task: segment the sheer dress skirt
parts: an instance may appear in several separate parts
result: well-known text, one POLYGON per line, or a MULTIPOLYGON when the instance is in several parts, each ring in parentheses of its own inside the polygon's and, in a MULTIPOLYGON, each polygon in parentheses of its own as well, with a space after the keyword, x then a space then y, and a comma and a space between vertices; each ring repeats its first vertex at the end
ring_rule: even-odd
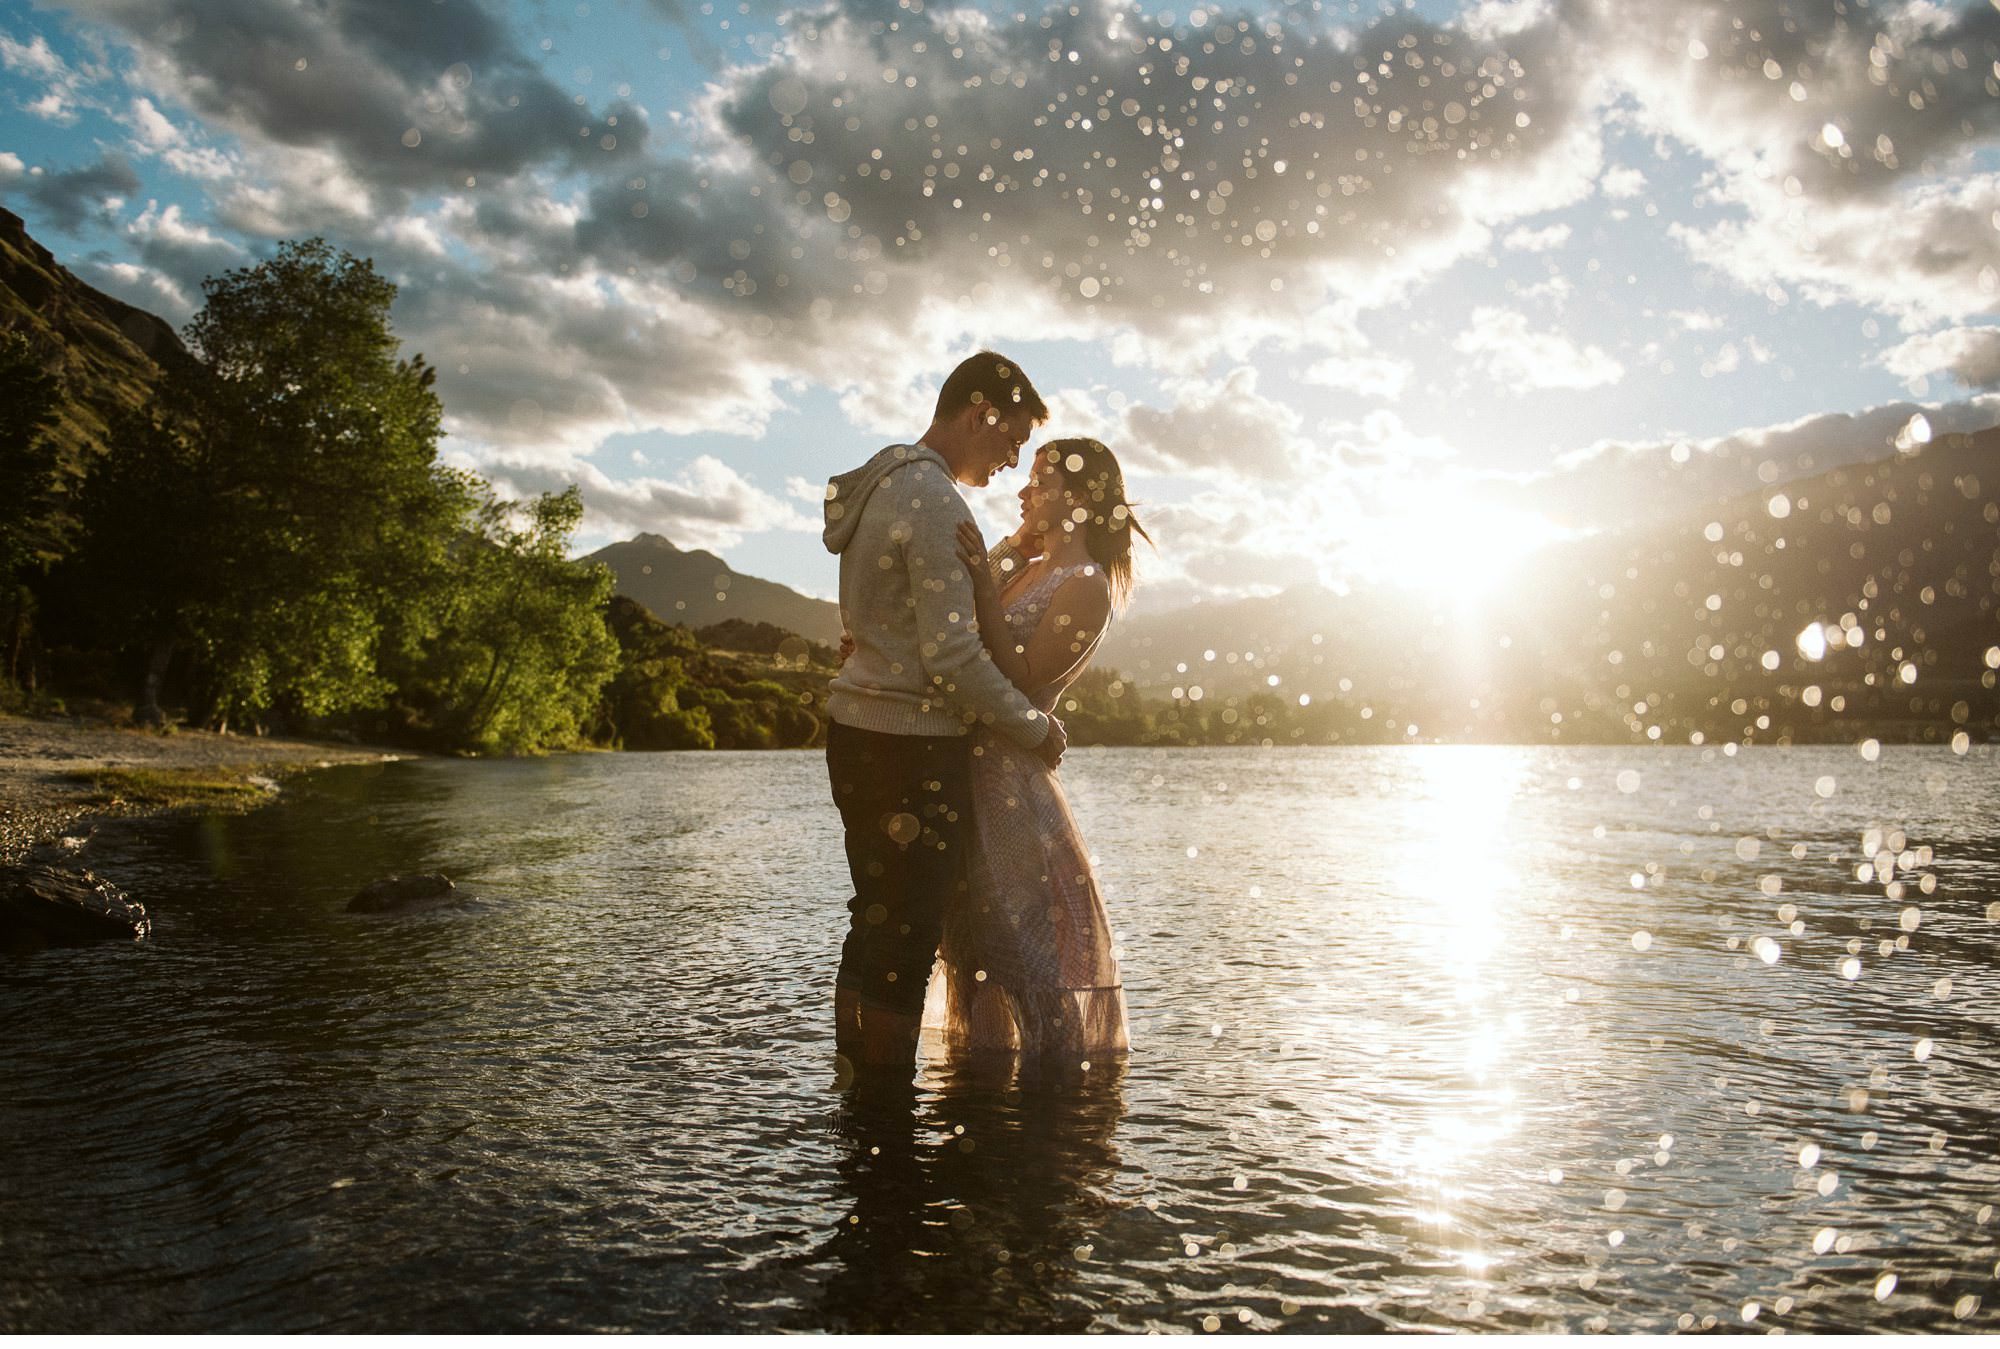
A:
POLYGON ((940 1035, 948 1051, 1009 1051, 1027 1060, 1051 1060, 1066 1065, 1125 1053, 1129 1047, 1124 996, 1105 907, 1083 842, 1057 775, 1035 754, 987 732, 978 732, 972 749, 970 887, 963 897, 947 906, 938 958, 927 994, 925 1029, 940 1035))

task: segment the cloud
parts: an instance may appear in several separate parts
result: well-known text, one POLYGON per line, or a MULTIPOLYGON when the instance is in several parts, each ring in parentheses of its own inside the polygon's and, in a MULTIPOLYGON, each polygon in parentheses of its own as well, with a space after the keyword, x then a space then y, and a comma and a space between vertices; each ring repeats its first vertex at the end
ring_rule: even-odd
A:
POLYGON ((257 0, 73 0, 72 11, 120 29, 139 56, 139 78, 148 88, 238 135, 287 147, 332 152, 355 179, 401 192, 461 186, 469 176, 511 177, 538 166, 590 170, 631 158, 643 149, 649 128, 637 107, 617 100, 596 113, 577 108, 517 45, 501 19, 471 0, 440 0, 417 6, 398 0, 349 0, 339 5, 277 6, 257 0))
POLYGON ((131 100, 129 118, 135 133, 145 148, 156 151, 174 147, 182 143, 182 133, 158 109, 148 98, 137 97, 131 100))
POLYGON ((1242 10, 1203 10, 1204 25, 1175 27, 1108 0, 1033 11, 1020 23, 970 10, 910 10, 863 2, 795 14, 782 53, 729 73, 694 122, 696 157, 655 161, 594 189, 576 238, 605 266, 671 267, 685 288, 728 296, 739 310, 830 335, 859 322, 896 325, 940 295, 1026 316, 1027 331, 1122 335, 1149 356, 1162 350, 1241 351, 1244 335, 1289 333, 1330 294, 1384 296, 1484 245, 1487 222, 1573 200, 1587 191, 1598 164, 1594 125, 1579 115, 1584 79, 1548 17, 1498 37, 1400 15, 1345 34, 1242 10))
POLYGON ((661 533, 685 548, 720 550, 737 544, 745 535, 775 529, 817 533, 821 526, 816 514, 808 515, 790 502, 756 486, 718 459, 704 454, 688 464, 677 477, 613 480, 589 462, 540 463, 511 461, 503 455, 473 457, 474 462, 504 496, 522 497, 579 486, 585 506, 584 531, 626 537, 641 531, 661 533))
POLYGON ((140 180, 124 155, 106 152, 93 164, 58 172, 32 172, 11 182, 14 189, 22 192, 45 213, 55 228, 66 233, 75 233, 88 222, 108 220, 118 204, 140 188, 140 180))
POLYGON ((1165 409, 1137 403, 1123 413, 1123 436, 1112 447, 1138 467, 1160 471, 1189 471, 1278 480, 1296 472, 1310 449, 1301 434, 1302 418, 1290 407, 1259 392, 1257 371, 1249 367, 1237 367, 1215 381, 1194 381, 1178 387, 1176 400, 1165 409))
POLYGON ((1879 363, 1911 383, 1923 383, 1932 374, 1945 374, 1967 388, 1986 390, 2000 388, 2000 327, 1958 327, 1912 337, 1882 353, 1879 363))
POLYGON ((1748 217, 1702 229, 1675 223, 1670 230, 1692 257, 1778 304, 1788 300, 1787 283, 1816 305, 1855 301, 1898 315, 1909 325, 1970 316, 2000 304, 2000 234, 1990 223, 2000 204, 2000 175, 1984 174, 1908 188, 1892 203, 1847 200, 1822 203, 1809 213, 1794 209, 1777 183, 1735 182, 1725 190, 1751 207, 1748 217))
POLYGON ((39 97, 23 105, 31 114, 64 126, 75 124, 81 107, 88 103, 83 91, 87 78, 86 74, 72 69, 51 47, 44 36, 35 33, 25 45, 0 32, 0 66, 13 73, 43 83, 39 97))
POLYGON ((2000 246, 1990 218, 2000 203, 2000 178, 1978 171, 1973 152, 2000 136, 2000 101, 1990 93, 2000 16, 1990 4, 1970 4, 1955 12, 1922 2, 1864 12, 1757 0, 1721 7, 1702 0, 1667 0, 1643 6, 1578 6, 1578 37, 1598 51, 1619 85, 1633 95, 1640 125, 1692 148, 1713 165, 1705 184, 1705 198, 1728 214, 1716 223, 1676 226, 1675 234, 1695 259, 1780 303, 1791 286, 1815 304, 1858 300, 1919 324, 1976 313, 2000 300, 2000 246))
POLYGON ((1365 396, 1393 401, 1399 398, 1414 374, 1414 368, 1409 362, 1396 358, 1373 355, 1333 355, 1316 361, 1306 368, 1302 377, 1307 383, 1342 389, 1365 396))
POLYGON ((1390 401, 1398 399, 1416 372, 1408 361, 1379 353, 1361 328, 1355 305, 1335 305, 1326 307, 1312 317, 1305 326, 1305 340, 1300 344, 1307 350, 1327 353, 1310 363, 1301 374, 1305 383, 1341 389, 1367 397, 1390 401))
POLYGON ((1681 332, 1705 332, 1717 330, 1724 326, 1724 319, 1713 311, 1698 310, 1671 310, 1665 316, 1671 329, 1681 332))
POLYGON ((1571 227, 1565 224, 1553 224, 1537 229, 1524 226, 1515 229, 1506 234, 1502 241, 1504 247, 1515 251, 1543 252, 1559 247, 1568 241, 1572 232, 1571 227))
POLYGON ((651 428, 683 433, 714 429, 756 435, 778 402, 773 386, 780 373, 760 364, 752 348, 669 290, 636 281, 495 274, 434 264, 404 278, 394 317, 406 348, 422 351, 435 363, 452 433, 566 458, 589 449, 612 432, 651 428))
POLYGON ((71 269, 88 284, 128 303, 176 322, 183 322, 195 312, 196 306, 188 293, 170 277, 156 269, 127 261, 109 259, 99 256, 77 260, 71 269))
POLYGON ((1483 305, 1472 312, 1466 330, 1454 341, 1454 349, 1471 357, 1488 376, 1511 393, 1535 389, 1585 389, 1618 382, 1625 372, 1619 362, 1595 345, 1580 345, 1560 333, 1530 331, 1526 317, 1516 311, 1483 305))
POLYGON ((1711 439, 1663 438, 1643 442, 1603 441, 1565 455, 1549 471, 1507 479, 1492 477, 1483 490, 1503 505, 1534 512, 1568 528, 1593 529, 1657 520, 1722 499, 1846 465, 1887 458, 1912 417, 1921 413, 1931 425, 1933 437, 1987 429, 2000 423, 2000 395, 1983 395, 1961 402, 1940 404, 1890 403, 1851 413, 1819 414, 1784 423, 1744 429, 1711 439))
POLYGON ((1605 197, 1615 199, 1627 199, 1638 196, 1644 189, 1647 181, 1643 172, 1635 167, 1621 165, 1607 169, 1599 180, 1599 189, 1605 197))

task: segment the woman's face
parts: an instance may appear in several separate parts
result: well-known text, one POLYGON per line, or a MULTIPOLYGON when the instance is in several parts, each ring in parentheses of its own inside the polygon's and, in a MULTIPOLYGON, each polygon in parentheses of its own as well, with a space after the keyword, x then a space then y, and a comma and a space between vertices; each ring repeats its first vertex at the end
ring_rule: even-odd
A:
POLYGON ((1060 527, 1060 521, 1067 515, 1067 497, 1060 469, 1044 455, 1037 455, 1031 477, 1018 494, 1022 504, 1022 522, 1032 534, 1045 535, 1060 527))

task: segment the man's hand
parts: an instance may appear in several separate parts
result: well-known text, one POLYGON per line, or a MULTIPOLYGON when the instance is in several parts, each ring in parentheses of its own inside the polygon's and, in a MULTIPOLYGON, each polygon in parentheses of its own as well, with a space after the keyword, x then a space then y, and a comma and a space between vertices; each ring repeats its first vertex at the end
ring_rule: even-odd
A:
POLYGON ((1052 770, 1059 765, 1068 743, 1065 729, 1060 721, 1051 715, 1049 718, 1050 728, 1046 738, 1036 749, 1037 753, 1052 770))
POLYGON ((837 653, 837 663, 843 665, 856 649, 856 644, 851 634, 843 629, 837 653))
POLYGON ((964 521, 958 525, 955 543, 958 558, 966 567, 976 597, 993 588, 993 582, 986 549, 976 523, 964 521))

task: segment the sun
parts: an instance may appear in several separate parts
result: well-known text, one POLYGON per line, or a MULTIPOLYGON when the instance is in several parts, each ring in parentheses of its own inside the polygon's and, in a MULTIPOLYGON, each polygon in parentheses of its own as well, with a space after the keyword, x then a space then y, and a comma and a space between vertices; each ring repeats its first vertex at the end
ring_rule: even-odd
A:
POLYGON ((1429 597, 1473 601, 1491 597, 1517 578, 1523 560, 1570 533, 1540 515, 1481 501, 1466 493, 1442 493, 1401 503, 1355 533, 1348 551, 1354 569, 1373 583, 1409 590, 1429 597))

